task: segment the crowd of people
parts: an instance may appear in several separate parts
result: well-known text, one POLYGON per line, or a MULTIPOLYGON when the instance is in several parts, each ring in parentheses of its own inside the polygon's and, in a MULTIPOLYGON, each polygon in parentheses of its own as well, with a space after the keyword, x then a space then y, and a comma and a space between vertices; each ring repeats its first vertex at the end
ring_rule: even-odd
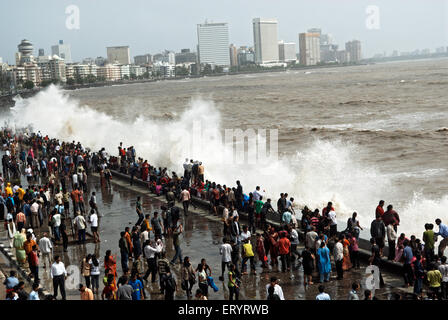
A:
MULTIPOLYGON (((210 287, 215 292, 219 291, 205 257, 195 266, 189 257, 182 256, 183 215, 188 216, 193 196, 209 204, 210 214, 221 216, 223 240, 218 250, 222 260, 219 280, 225 282, 230 300, 238 300, 240 288, 246 275, 261 272, 293 272, 303 268, 305 289, 316 281, 320 282, 318 300, 329 299, 322 284, 331 280, 332 272, 336 271, 335 281, 343 279, 346 271, 360 268, 359 238, 362 228, 356 212, 348 219, 346 228, 339 228, 334 207, 330 201, 322 210, 304 207, 298 221, 293 198, 286 193, 281 193, 274 210, 271 199, 257 185, 253 192, 245 192, 239 180, 233 188, 204 179, 204 167, 201 162, 186 158, 183 175, 150 165, 148 161, 138 157, 133 146, 126 148, 120 143, 117 156, 108 155, 104 147, 96 153, 74 141, 68 143, 37 133, 20 132, 15 134, 7 128, 1 132, 3 147, 0 207, 0 220, 4 220, 11 246, 15 251, 18 263, 28 267, 33 284, 33 292, 39 290, 39 267, 49 267, 54 289, 53 299, 57 299, 59 293, 66 299, 64 282, 67 272, 60 256, 54 254, 54 248, 60 246, 67 252, 70 233, 77 236, 77 244, 86 243, 86 233, 89 223, 94 242, 101 242, 98 231, 101 214, 98 209, 95 192, 91 193, 88 201, 88 180, 93 172, 99 173, 102 187, 110 188, 113 170, 129 175, 131 185, 138 179, 145 182, 151 192, 166 199, 166 203, 154 212, 144 214, 141 197, 137 197, 135 208, 137 222, 131 227, 125 227, 120 233, 117 250, 120 254, 121 274, 118 278, 117 256, 106 250, 102 268, 96 255, 88 254, 80 263, 84 283, 79 285, 80 296, 84 301, 99 298, 107 300, 143 300, 149 297, 145 289, 149 281, 154 285, 157 279, 160 291, 165 300, 173 300, 177 291, 184 290, 187 298, 208 299, 210 287), (175 254, 170 260, 167 256, 167 241, 171 237, 175 254), (26 177, 27 186, 23 187, 20 181, 22 175, 26 177), (100 294, 99 285, 101 273, 104 286, 100 294), (38 240, 35 234, 36 230, 49 230, 41 233, 38 240), (241 216, 247 221, 244 225, 239 224, 241 216), (180 271, 180 279, 176 279, 175 271, 180 271), (176 206, 176 202, 182 203, 182 210, 176 206), (304 250, 299 250, 299 244, 304 244, 304 250)), ((448 228, 439 218, 435 222, 439 229, 436 233, 432 224, 426 223, 422 241, 413 236, 408 239, 404 233, 397 237, 400 217, 390 204, 384 212, 384 201, 380 201, 370 226, 371 257, 367 263, 383 268, 383 250, 387 247, 389 260, 403 263, 403 275, 407 286, 414 285, 415 298, 423 298, 423 282, 428 284, 428 297, 432 299, 447 299, 448 268, 443 254, 448 241, 448 228), (436 255, 434 251, 438 237, 442 238, 436 255)), ((266 298, 272 300, 285 300, 277 277, 272 277, 266 288, 266 298)), ((23 284, 9 280, 7 287, 8 300, 23 299, 23 284)), ((349 300, 357 300, 360 286, 355 282, 349 294, 349 300)), ((366 290, 363 296, 370 297, 366 290)))

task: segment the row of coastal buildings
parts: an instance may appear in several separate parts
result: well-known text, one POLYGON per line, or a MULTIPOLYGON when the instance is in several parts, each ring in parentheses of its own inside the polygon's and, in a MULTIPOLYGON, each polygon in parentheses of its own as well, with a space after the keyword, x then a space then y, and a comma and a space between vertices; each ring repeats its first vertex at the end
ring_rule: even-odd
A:
POLYGON ((11 88, 19 87, 26 82, 32 82, 36 86, 53 81, 70 84, 87 82, 127 80, 150 78, 171 78, 176 76, 186 76, 203 74, 205 70, 213 70, 217 69, 221 72, 238 71, 248 65, 265 67, 284 66, 294 64, 309 66, 331 62, 338 63, 359 62, 361 58, 361 43, 357 40, 346 42, 344 50, 339 50, 330 34, 323 34, 319 28, 310 29, 306 32, 298 34, 298 42, 288 42, 278 39, 278 21, 274 19, 255 18, 252 22, 253 30, 253 46, 236 46, 229 41, 229 23, 219 23, 207 22, 197 25, 197 43, 196 50, 184 49, 177 53, 169 50, 156 54, 146 54, 135 56, 132 63, 131 58, 130 46, 107 47, 107 57, 87 58, 77 63, 73 62, 70 45, 61 40, 55 45, 51 47, 51 55, 46 55, 44 49, 39 49, 36 57, 33 45, 29 40, 21 40, 15 58, 15 65, 10 65, 2 62, 0 57, 0 72, 2 83, 8 82, 11 88))

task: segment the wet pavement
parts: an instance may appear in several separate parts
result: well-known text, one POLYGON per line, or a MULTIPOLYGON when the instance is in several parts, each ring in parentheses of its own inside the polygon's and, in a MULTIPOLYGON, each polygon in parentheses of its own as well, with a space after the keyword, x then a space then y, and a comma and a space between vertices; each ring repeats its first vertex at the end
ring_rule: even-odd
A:
MULTIPOLYGON (((122 275, 118 244, 120 233, 127 226, 132 227, 138 219, 135 209, 135 202, 138 195, 142 196, 144 213, 152 213, 158 210, 163 203, 163 197, 155 197, 149 194, 148 190, 138 186, 129 186, 129 183, 118 179, 112 179, 112 189, 102 188, 98 177, 94 176, 89 179, 88 190, 88 195, 95 190, 97 197, 98 208, 101 216, 99 229, 101 242, 96 244, 91 241, 83 245, 71 244, 68 248, 68 252, 63 252, 62 245, 56 246, 54 253, 61 256, 66 267, 78 270, 82 260, 89 253, 95 253, 100 261, 102 274, 100 278, 100 294, 103 288, 102 279, 104 272, 103 262, 105 251, 110 249, 113 255, 117 255, 117 267, 118 277, 122 275)), ((227 275, 222 283, 218 278, 221 273, 221 257, 219 253, 219 247, 222 242, 222 223, 218 217, 211 215, 204 210, 191 208, 191 214, 183 218, 184 230, 181 240, 182 256, 189 256, 194 269, 202 258, 206 258, 219 291, 209 290, 209 299, 217 300, 228 299, 227 275)), ((318 290, 318 279, 314 279, 315 284, 305 290, 303 283, 303 269, 299 269, 284 273, 280 272, 276 269, 263 273, 259 262, 257 262, 257 275, 243 275, 240 296, 241 300, 265 300, 265 287, 269 282, 270 277, 274 276, 278 277, 286 300, 314 300, 318 290)), ((366 264, 362 264, 360 269, 344 273, 344 279, 338 281, 333 279, 325 285, 326 291, 334 299, 347 299, 353 281, 362 282, 365 278, 365 270, 366 264)), ((386 283, 386 287, 376 291, 375 295, 380 299, 388 299, 393 292, 405 293, 404 289, 400 288, 403 284, 402 278, 393 273, 383 272, 383 276, 386 283)), ((83 277, 76 273, 71 275, 66 283, 67 300, 79 299, 78 283, 84 282, 83 277)), ((45 269, 41 265, 39 269, 42 286, 51 293, 54 291, 49 273, 49 268, 45 269)), ((154 284, 148 283, 145 290, 149 300, 164 299, 159 293, 158 279, 154 284)), ((167 257, 170 261, 174 254, 172 241, 169 237, 166 241, 167 251, 167 257)), ((181 289, 178 281, 178 291, 174 299, 187 299, 185 292, 181 289)), ((180 280, 180 264, 173 267, 176 277, 180 280)), ((0 232, 0 240, 5 243, 6 233, 0 232)), ((44 230, 34 231, 39 239, 44 230)), ((197 283, 193 288, 193 293, 197 288, 197 283)), ((99 294, 95 299, 102 299, 99 294)), ((304 246, 299 246, 300 252, 304 246)), ((363 298, 362 292, 359 298, 363 298)))

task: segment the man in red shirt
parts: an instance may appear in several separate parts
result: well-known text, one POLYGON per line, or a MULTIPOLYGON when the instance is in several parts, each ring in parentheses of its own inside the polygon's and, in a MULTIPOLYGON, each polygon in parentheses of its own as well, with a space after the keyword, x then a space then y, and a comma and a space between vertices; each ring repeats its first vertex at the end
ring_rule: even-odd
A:
POLYGON ((282 272, 289 271, 290 271, 290 240, 286 237, 286 233, 287 232, 283 231, 279 233, 280 238, 278 242, 278 248, 281 261, 282 265, 282 272))
POLYGON ((381 217, 383 217, 384 213, 384 211, 383 207, 385 202, 383 201, 385 200, 380 200, 379 204, 376 209, 376 218, 381 217))
POLYGON ((332 206, 332 202, 328 202, 327 207, 323 208, 322 212, 322 216, 327 217, 329 212, 334 211, 335 211, 334 207, 332 206))

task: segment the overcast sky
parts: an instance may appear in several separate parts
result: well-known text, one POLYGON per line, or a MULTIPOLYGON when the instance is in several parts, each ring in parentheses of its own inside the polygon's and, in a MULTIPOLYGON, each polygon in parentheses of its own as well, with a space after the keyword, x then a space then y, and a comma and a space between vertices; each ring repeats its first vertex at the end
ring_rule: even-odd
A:
POLYGON ((324 33, 331 33, 341 48, 346 41, 357 39, 362 41, 363 56, 368 57, 386 50, 389 55, 395 49, 401 51, 448 46, 448 0, 245 0, 96 0, 0 0, 0 55, 6 63, 14 64, 14 55, 21 40, 26 38, 34 44, 36 56, 39 48, 45 49, 46 54, 50 54, 50 47, 61 39, 72 45, 72 57, 74 61, 80 61, 86 57, 106 56, 106 46, 129 45, 131 50, 131 56, 147 53, 156 53, 165 49, 178 51, 182 48, 190 48, 195 50, 197 42, 196 25, 205 21, 229 22, 230 42, 238 45, 253 45, 252 19, 256 17, 277 18, 279 23, 279 40, 298 43, 298 33, 313 27, 320 27, 324 33), (80 13, 80 30, 67 30, 66 21, 68 16, 65 12, 68 5, 77 5, 80 13), (366 28, 367 13, 366 9, 370 4, 379 8, 379 29, 366 28))

